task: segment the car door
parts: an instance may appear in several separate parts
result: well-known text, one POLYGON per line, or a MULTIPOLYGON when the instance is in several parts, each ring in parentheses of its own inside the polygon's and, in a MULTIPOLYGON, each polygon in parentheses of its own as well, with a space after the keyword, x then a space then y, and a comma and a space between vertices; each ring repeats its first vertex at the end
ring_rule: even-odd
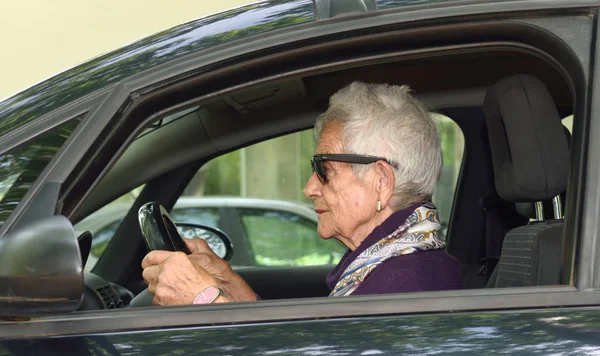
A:
POLYGON ((471 355, 494 354, 527 355, 567 354, 586 355, 598 351, 597 324, 600 316, 597 310, 574 308, 563 311, 533 310, 518 312, 456 313, 449 317, 444 312, 425 315, 387 316, 357 319, 328 319, 315 322, 301 322, 285 321, 242 326, 202 327, 181 329, 161 330, 150 333, 127 333, 35 339, 27 341, 5 341, 0 343, 0 351, 2 355, 35 353, 42 349, 46 353, 62 354, 69 353, 84 355, 106 354, 113 355, 149 354, 162 355, 184 353, 219 355, 261 355, 278 354, 303 356, 317 354, 340 355, 419 355, 424 354, 471 355))
MULTIPOLYGON (((377 59, 419 58, 419 62, 434 58, 451 67, 453 55, 475 53, 475 60, 461 74, 473 72, 478 62, 493 48, 511 49, 505 55, 526 52, 553 63, 575 96, 574 113, 573 158, 566 223, 564 284, 546 287, 465 290, 335 298, 312 298, 217 305, 78 312, 29 320, 13 319, 0 323, 3 353, 61 352, 71 347, 82 353, 163 353, 186 352, 219 354, 367 354, 492 352, 514 354, 596 351, 597 347, 596 329, 600 300, 598 293, 598 199, 597 182, 600 152, 591 138, 599 131, 596 82, 599 67, 595 65, 597 3, 587 1, 547 3, 525 1, 451 6, 425 4, 418 8, 339 18, 290 31, 254 37, 236 43, 239 57, 230 46, 208 51, 200 64, 173 62, 147 77, 141 75, 121 86, 87 123, 97 130, 81 132, 64 154, 72 160, 60 160, 49 172, 50 182, 63 182, 53 209, 71 217, 92 197, 91 187, 98 187, 101 173, 108 178, 107 167, 117 167, 115 155, 134 139, 134 132, 160 116, 157 112, 203 94, 202 100, 211 100, 219 89, 230 90, 229 84, 255 89, 256 80, 278 81, 317 72, 322 86, 332 82, 328 72, 318 72, 324 61, 332 68, 359 69, 377 59), (171 76, 188 74, 191 82, 170 87, 171 76), (256 54, 256 63, 241 55, 256 54), (448 57, 443 57, 447 50, 458 50, 448 57), (189 67, 179 73, 176 64, 189 67), (199 68, 210 72, 210 79, 199 68), (268 77, 278 69, 277 77, 268 77)), ((200 147, 204 159, 236 149, 242 138, 245 144, 309 127, 314 118, 280 117, 276 113, 261 112, 262 117, 242 117, 219 127, 224 118, 205 121, 202 130, 211 132, 197 140, 210 141, 210 148, 200 147), (242 137, 235 125, 251 129, 242 137), (259 122, 249 126, 242 125, 253 119, 259 122)), ((499 56, 493 60, 499 64, 477 72, 481 75, 506 69, 507 62, 499 56)), ((138 179, 148 181, 149 170, 139 170, 140 176, 132 176, 124 184, 139 185, 138 179)), ((151 196, 171 208, 178 194, 151 196)), ((127 256, 114 260, 115 270, 122 271, 130 267, 127 256)), ((149 185, 176 181, 176 175, 153 177, 149 185)), ((132 240, 117 246, 123 251, 135 251, 141 242, 132 240)), ((442 88, 456 89, 470 79, 449 85, 436 76, 442 88)), ((176 186, 180 189, 195 171, 189 168, 176 186)), ((267 17, 265 11, 251 7, 242 10, 267 17)), ((385 2, 381 8, 394 7, 396 2, 385 2)), ((166 141, 159 150, 176 146, 166 141)), ((411 70, 420 68, 415 61, 411 70)))

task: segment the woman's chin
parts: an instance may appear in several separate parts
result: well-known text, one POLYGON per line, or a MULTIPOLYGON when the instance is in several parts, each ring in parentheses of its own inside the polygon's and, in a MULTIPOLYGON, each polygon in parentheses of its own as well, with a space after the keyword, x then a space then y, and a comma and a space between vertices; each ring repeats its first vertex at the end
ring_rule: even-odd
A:
POLYGON ((333 237, 333 232, 318 228, 317 231, 318 236, 322 239, 327 240, 333 237))

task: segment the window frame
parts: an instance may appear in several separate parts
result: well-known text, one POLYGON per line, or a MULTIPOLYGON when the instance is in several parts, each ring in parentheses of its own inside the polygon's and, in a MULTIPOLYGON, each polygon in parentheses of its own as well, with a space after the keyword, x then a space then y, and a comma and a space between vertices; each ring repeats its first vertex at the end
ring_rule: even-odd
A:
POLYGON ((4 135, 0 139, 0 155, 56 127, 82 115, 81 121, 70 136, 40 174, 35 182, 12 213, 0 228, 0 237, 4 235, 17 225, 35 219, 54 214, 59 204, 59 191, 66 175, 71 172, 70 166, 77 162, 77 156, 85 146, 89 146, 93 142, 92 138, 103 128, 104 120, 92 120, 93 116, 107 99, 110 93, 114 91, 115 86, 110 86, 92 93, 74 102, 64 106, 44 115, 21 127, 4 135))

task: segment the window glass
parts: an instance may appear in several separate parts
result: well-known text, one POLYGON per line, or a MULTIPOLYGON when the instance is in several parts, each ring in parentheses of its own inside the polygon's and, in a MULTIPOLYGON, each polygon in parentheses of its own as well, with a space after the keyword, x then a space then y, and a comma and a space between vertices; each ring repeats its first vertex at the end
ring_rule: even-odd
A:
POLYGON ((570 115, 562 119, 562 123, 564 127, 565 126, 569 132, 570 133, 572 134, 573 120, 573 115, 570 115))
MULTIPOLYGON (((80 231, 90 231, 92 234, 92 246, 88 260, 85 267, 85 271, 91 271, 113 237, 123 220, 142 190, 144 186, 142 185, 113 201, 90 215, 75 225, 75 230, 80 231)), ((176 205, 170 214, 175 222, 198 224, 219 228, 219 213, 217 208, 199 207, 193 207, 194 201, 184 199, 179 202, 180 208, 176 205)))
POLYGON ((246 235, 250 242, 257 265, 266 266, 291 266, 337 264, 347 248, 336 240, 326 240, 320 239, 316 232, 317 222, 292 213, 279 210, 247 209, 239 209, 240 215, 246 235))
MULTIPOLYGON (((220 216, 217 208, 199 207, 194 208, 192 207, 180 208, 176 205, 173 209, 170 214, 175 223, 185 223, 205 225, 212 227, 219 228, 220 224, 220 216)), ((192 204, 195 202, 193 201, 187 201, 188 204, 192 204)), ((202 204, 202 200, 198 200, 198 204, 202 204)), ((181 204, 182 200, 177 203, 181 204)))
POLYGON ((143 185, 136 188, 111 202, 74 225, 75 230, 80 232, 89 231, 92 233, 92 246, 88 260, 84 269, 90 272, 102 254, 123 220, 144 187, 143 185))
MULTIPOLYGON (((92 269, 121 224, 124 218, 145 185, 142 185, 121 196, 90 215, 74 226, 77 231, 90 231, 93 235, 91 252, 85 267, 86 272, 92 269)), ((157 121, 145 129, 136 139, 148 134, 184 117, 199 108, 194 107, 168 116, 157 121)), ((175 214, 179 213, 186 217, 194 216, 195 220, 189 222, 193 223, 204 224, 215 226, 214 220, 206 219, 200 214, 195 216, 190 211, 189 213, 178 211, 175 214)))
MULTIPOLYGON (((107 244, 112 238, 123 220, 123 216, 117 220, 103 227, 94 234, 93 235, 93 241, 91 251, 92 256, 99 258, 106 248, 107 244)), ((93 263, 88 267, 92 268, 95 263, 93 263)))
POLYGON ((5 153, 0 156, 0 226, 5 222, 28 191, 33 185, 37 178, 61 147, 81 121, 84 115, 83 114, 62 124, 5 153))
POLYGON ((446 236, 455 192, 464 154, 464 137, 461 129, 452 119, 440 114, 434 113, 433 115, 440 138, 440 142, 443 155, 443 164, 442 173, 435 192, 433 196, 433 202, 437 207, 441 225, 440 238, 446 239, 446 236))
MULTIPOLYGON (((322 241, 316 234, 317 217, 312 211, 314 203, 303 195, 304 185, 312 173, 309 161, 316 150, 312 129, 265 141, 221 156, 205 164, 193 178, 183 192, 180 202, 186 199, 196 199, 198 205, 204 200, 212 200, 212 204, 236 210, 239 216, 219 222, 219 227, 234 239, 234 256, 248 256, 247 263, 261 265, 291 265, 337 263, 335 256, 345 249, 336 241, 322 241), (242 230, 250 241, 235 241, 242 230), (289 212, 305 208, 307 215, 294 215, 289 212), (296 208, 282 207, 283 204, 290 204, 296 208), (280 242, 275 240, 278 235, 283 237, 280 242), (289 244, 294 244, 294 248, 286 248, 289 244), (295 244, 307 247, 298 249, 295 244), (307 241, 315 239, 313 243, 307 241)), ((445 238, 464 151, 464 140, 462 132, 456 123, 443 115, 433 114, 441 140, 444 162, 442 175, 433 199, 438 208, 442 227, 441 238, 445 238)), ((193 219, 194 211, 188 211, 185 218, 193 219)))
POLYGON ((310 159, 314 153, 315 145, 311 129, 301 132, 266 141, 244 148, 219 157, 205 164, 193 178, 183 192, 182 197, 204 197, 208 196, 231 197, 243 197, 235 201, 225 199, 221 201, 221 205, 244 206, 243 199, 249 204, 252 200, 247 198, 258 198, 292 202, 296 204, 312 206, 312 201, 304 197, 303 192, 304 185, 312 173, 310 165, 310 159))
POLYGON ((309 162, 314 153, 315 145, 312 129, 255 144, 219 157, 205 164, 193 178, 185 189, 177 204, 188 204, 194 200, 196 205, 207 205, 223 208, 228 218, 219 220, 219 227, 232 238, 234 245, 234 255, 231 261, 232 265, 241 266, 307 265, 336 263, 346 249, 336 241, 322 241, 316 234, 317 215, 313 212, 312 201, 303 195, 304 185, 312 173, 309 162), (291 241, 296 241, 298 246, 303 245, 307 249, 290 248, 288 252, 278 251, 290 245, 291 241), (285 234, 284 240, 277 241, 273 236, 285 234), (302 211, 303 213, 291 213, 294 211, 302 211))
MULTIPOLYGON (((233 238, 235 249, 235 265, 309 265, 336 263, 346 249, 336 241, 322 241, 316 234, 317 217, 312 210, 312 201, 303 196, 303 187, 312 173, 309 162, 314 152, 315 144, 311 129, 267 141, 235 151, 212 160, 202 167, 189 183, 171 213, 174 221, 207 225, 222 229, 233 238), (228 208, 229 218, 223 221, 219 213, 219 208, 228 208), (245 232, 248 241, 237 241, 241 232, 245 232), (304 215, 289 212, 298 210, 304 211, 304 215), (282 236, 279 240, 274 236, 282 236)), ((464 149, 464 140, 461 131, 453 121, 436 113, 435 117, 444 156, 443 172, 433 200, 438 205, 443 237, 447 228, 464 149)), ((91 254, 85 269, 91 270, 143 187, 138 187, 99 210, 76 225, 78 231, 91 231, 94 237, 91 254)), ((6 181, 10 181, 12 175, 6 175, 6 181)))

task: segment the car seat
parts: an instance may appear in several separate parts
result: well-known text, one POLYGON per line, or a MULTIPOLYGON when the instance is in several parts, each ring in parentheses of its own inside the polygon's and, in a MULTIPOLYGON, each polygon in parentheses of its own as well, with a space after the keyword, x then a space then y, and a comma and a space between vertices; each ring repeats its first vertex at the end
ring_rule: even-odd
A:
POLYGON ((520 74, 502 79, 488 90, 483 106, 489 139, 496 187, 499 196, 504 200, 515 203, 531 202, 535 204, 538 220, 510 230, 505 236, 499 261, 486 286, 490 287, 508 287, 549 285, 560 284, 563 232, 564 223, 560 206, 560 194, 565 192, 567 184, 570 154, 567 139, 557 109, 547 88, 541 81, 530 75, 520 74), (542 201, 554 201, 554 219, 544 219, 542 201))

